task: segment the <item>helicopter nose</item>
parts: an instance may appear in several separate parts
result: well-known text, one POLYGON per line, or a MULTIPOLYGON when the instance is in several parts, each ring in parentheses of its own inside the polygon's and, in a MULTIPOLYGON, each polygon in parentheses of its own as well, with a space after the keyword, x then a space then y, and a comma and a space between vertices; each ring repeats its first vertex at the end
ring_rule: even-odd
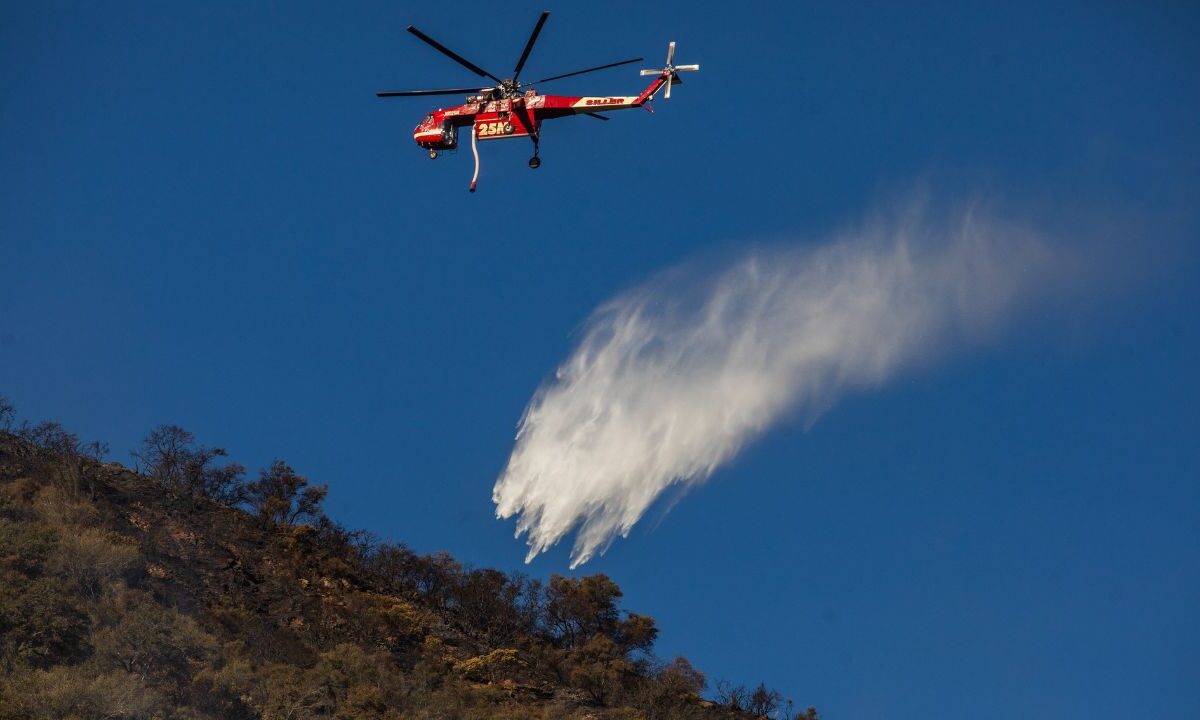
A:
POLYGON ((423 146, 434 143, 439 142, 442 136, 441 130, 437 128, 430 128, 423 126, 419 126, 414 129, 413 136, 416 143, 423 146))

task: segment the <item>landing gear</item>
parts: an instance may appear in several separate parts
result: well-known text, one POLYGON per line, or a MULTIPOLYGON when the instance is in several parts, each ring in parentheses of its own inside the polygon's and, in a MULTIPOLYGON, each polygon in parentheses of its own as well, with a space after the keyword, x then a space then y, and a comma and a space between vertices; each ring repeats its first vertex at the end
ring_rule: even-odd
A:
POLYGON ((539 142, 540 138, 536 130, 530 136, 533 143, 534 150, 533 154, 528 163, 530 169, 536 169, 540 167, 541 163, 539 156, 540 144, 539 142))
POLYGON ((437 158, 438 154, 436 150, 434 149, 430 149, 429 152, 429 158, 432 160, 437 158))

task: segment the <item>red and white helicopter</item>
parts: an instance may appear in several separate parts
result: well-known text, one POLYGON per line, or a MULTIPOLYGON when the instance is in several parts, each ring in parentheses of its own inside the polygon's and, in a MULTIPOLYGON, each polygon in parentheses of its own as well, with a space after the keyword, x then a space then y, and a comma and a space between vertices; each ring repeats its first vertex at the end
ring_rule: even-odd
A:
POLYGON ((670 42, 665 66, 661 69, 641 70, 641 76, 656 76, 638 96, 575 96, 539 95, 532 86, 556 80, 642 61, 636 58, 552 76, 528 84, 520 82, 519 78, 532 49, 550 13, 546 11, 541 14, 515 67, 511 77, 502 79, 472 63, 412 26, 406 28, 409 32, 481 77, 490 78, 496 85, 436 90, 392 91, 377 92, 378 97, 426 96, 468 94, 464 105, 431 111, 413 131, 416 144, 427 150, 431 159, 437 159, 439 150, 452 150, 457 147, 459 129, 470 126, 472 151, 475 159, 475 171, 469 190, 475 192, 479 170, 479 159, 475 141, 527 137, 532 140, 534 151, 529 163, 529 168, 536 169, 541 163, 538 153, 541 127, 544 120, 581 115, 603 120, 610 119, 599 113, 642 107, 650 110, 648 103, 665 86, 665 98, 670 98, 672 85, 681 83, 679 71, 699 71, 699 65, 672 65, 676 42, 670 42))

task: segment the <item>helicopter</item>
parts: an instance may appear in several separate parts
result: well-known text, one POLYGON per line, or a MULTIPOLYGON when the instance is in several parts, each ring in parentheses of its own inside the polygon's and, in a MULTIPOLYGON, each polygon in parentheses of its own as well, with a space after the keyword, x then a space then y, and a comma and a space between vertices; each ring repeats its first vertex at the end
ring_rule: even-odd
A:
POLYGON ((644 58, 634 58, 551 76, 529 83, 520 82, 520 75, 550 13, 545 10, 538 19, 510 78, 500 78, 469 61, 411 25, 407 27, 407 31, 477 75, 492 80, 492 85, 435 90, 379 91, 377 97, 399 97, 456 95, 467 94, 463 105, 430 111, 414 129, 413 136, 417 145, 426 150, 431 159, 438 158, 439 152, 457 149, 459 131, 469 127, 475 167, 469 190, 475 193, 479 172, 477 141, 528 137, 533 143, 533 154, 528 163, 531 170, 540 167, 539 146, 542 124, 545 120, 582 115, 604 121, 610 119, 603 113, 640 107, 652 112, 649 102, 665 87, 665 98, 670 99, 672 85, 682 84, 678 72, 699 70, 699 64, 673 65, 676 43, 671 40, 663 69, 641 69, 640 76, 654 76, 653 81, 637 96, 578 96, 540 95, 532 86, 566 78, 639 62, 644 58))

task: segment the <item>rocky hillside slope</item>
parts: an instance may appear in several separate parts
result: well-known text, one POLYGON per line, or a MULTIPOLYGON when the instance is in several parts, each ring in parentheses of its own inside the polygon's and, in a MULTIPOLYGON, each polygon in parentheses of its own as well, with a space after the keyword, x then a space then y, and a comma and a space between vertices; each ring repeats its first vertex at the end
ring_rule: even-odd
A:
POLYGON ((540 580, 465 567, 446 554, 423 556, 336 525, 320 508, 326 492, 278 462, 249 482, 238 464, 222 464, 224 452, 200 447, 181 428, 159 427, 136 454, 143 473, 100 461, 102 446, 85 446, 55 423, 0 434, 0 720, 20 718, 430 718, 645 718, 817 717, 813 711, 794 715, 776 692, 721 685, 716 700, 705 699, 706 678, 682 657, 666 662, 654 657, 655 621, 619 608, 620 588, 604 575, 540 580))

